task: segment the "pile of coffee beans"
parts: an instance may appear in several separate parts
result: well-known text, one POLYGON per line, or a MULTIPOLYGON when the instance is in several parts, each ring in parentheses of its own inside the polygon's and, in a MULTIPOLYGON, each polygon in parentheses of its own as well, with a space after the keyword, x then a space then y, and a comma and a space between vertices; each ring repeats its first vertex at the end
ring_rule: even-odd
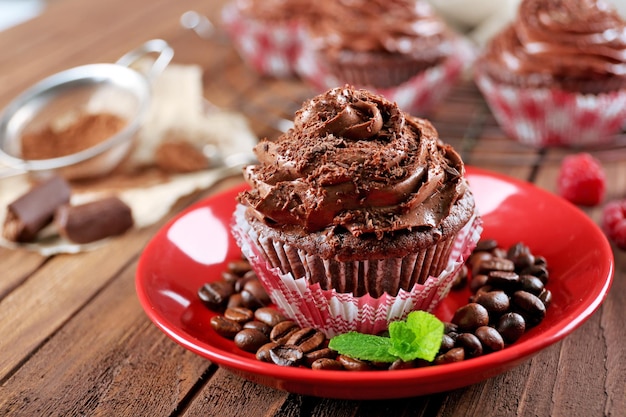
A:
POLYGON ((198 290, 198 296, 207 307, 219 314, 212 317, 210 324, 214 331, 223 337, 233 340, 236 346, 245 351, 254 353, 259 360, 285 366, 306 366, 313 369, 342 369, 359 370, 372 369, 372 364, 342 355, 328 348, 328 340, 321 331, 308 327, 302 328, 270 305, 271 301, 248 262, 243 259, 229 263, 220 280, 205 284, 198 290))
POLYGON ((522 243, 516 243, 504 251, 495 240, 487 239, 479 242, 459 276, 455 288, 468 284, 471 294, 468 304, 457 309, 450 323, 446 323, 445 332, 439 354, 433 363, 437 364, 455 362, 500 350, 516 341, 530 328, 540 323, 544 318, 552 297, 551 292, 545 287, 549 276, 546 258, 533 255, 528 247, 522 243))
POLYGON ((542 321, 551 300, 551 292, 545 288, 548 278, 547 262, 543 257, 533 255, 526 245, 518 243, 505 250, 494 240, 481 240, 457 278, 453 291, 469 286, 471 294, 467 304, 458 309, 450 322, 446 323, 440 351, 433 363, 419 360, 409 362, 375 363, 360 360, 339 354, 328 347, 328 340, 321 331, 308 327, 302 328, 270 305, 271 301, 247 260, 241 259, 229 263, 220 280, 205 284, 198 290, 198 296, 207 307, 219 314, 211 317, 211 326, 220 336, 233 340, 236 346, 244 351, 254 353, 259 360, 283 366, 304 366, 314 369, 350 370, 403 369, 455 362, 500 350, 519 339, 528 329, 542 321))

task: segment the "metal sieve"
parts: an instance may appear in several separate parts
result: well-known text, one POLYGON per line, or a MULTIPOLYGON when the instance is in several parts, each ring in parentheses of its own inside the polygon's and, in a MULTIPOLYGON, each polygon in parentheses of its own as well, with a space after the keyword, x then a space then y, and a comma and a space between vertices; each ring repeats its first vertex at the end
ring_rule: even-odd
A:
POLYGON ((108 173, 120 163, 132 147, 136 133, 148 111, 151 100, 151 82, 166 68, 173 56, 173 50, 164 40, 153 39, 124 55, 114 63, 91 64, 72 68, 47 77, 29 88, 13 100, 0 114, 0 162, 9 168, 0 171, 0 178, 26 172, 41 176, 55 172, 69 179, 96 177, 108 173), (79 112, 95 113, 106 111, 124 118, 127 122, 124 128, 100 143, 76 153, 48 159, 22 159, 21 136, 28 132, 34 132, 79 112), (147 68, 135 69, 130 66, 151 55, 156 55, 147 68))

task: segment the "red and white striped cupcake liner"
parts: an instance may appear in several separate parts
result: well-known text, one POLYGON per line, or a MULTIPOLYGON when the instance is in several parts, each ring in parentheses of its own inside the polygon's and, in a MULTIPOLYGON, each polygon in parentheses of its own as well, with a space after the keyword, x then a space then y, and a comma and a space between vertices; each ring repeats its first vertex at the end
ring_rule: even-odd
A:
POLYGON ((626 90, 600 94, 583 94, 555 89, 539 88, 525 88, 502 84, 495 81, 482 71, 478 69, 475 73, 475 81, 499 125, 509 137, 521 143, 535 147, 580 147, 609 144, 615 140, 617 133, 621 130, 626 118, 626 90))
POLYGON ((239 12, 233 3, 226 5, 222 10, 221 18, 223 27, 241 58, 247 65, 263 75, 278 77, 290 77, 296 75, 295 66, 302 49, 302 39, 304 30, 301 24, 295 20, 287 20, 283 22, 266 22, 246 17, 239 12))
MULTIPOLYGON (((410 291, 401 290, 394 296, 386 293, 377 298, 367 295, 357 297, 350 293, 341 293, 334 290, 323 290, 318 283, 313 283, 305 277, 295 277, 290 273, 285 274, 277 267, 273 268, 264 258, 258 235, 246 222, 244 216, 244 208, 238 205, 232 231, 243 253, 247 257, 272 300, 280 311, 303 327, 313 327, 323 332, 329 337, 351 331, 357 331, 362 333, 377 334, 387 329, 390 322, 404 319, 409 312, 416 310, 432 311, 448 294, 458 272, 474 248, 480 237, 482 230, 482 220, 475 214, 456 236, 446 269, 437 277, 429 276, 423 284, 415 284, 410 291)), ((363 261, 363 268, 367 268, 367 261, 363 261)))

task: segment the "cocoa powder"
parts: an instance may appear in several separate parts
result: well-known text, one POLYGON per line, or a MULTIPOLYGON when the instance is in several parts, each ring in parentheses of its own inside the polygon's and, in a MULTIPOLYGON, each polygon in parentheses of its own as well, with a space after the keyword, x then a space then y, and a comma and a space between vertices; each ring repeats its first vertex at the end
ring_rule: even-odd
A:
POLYGON ((51 124, 39 131, 25 133, 21 138, 22 158, 36 160, 54 158, 69 155, 84 150, 104 141, 118 132, 126 125, 127 121, 117 115, 106 113, 89 114, 85 113, 80 115, 70 124, 59 129, 51 124))
POLYGON ((209 166, 209 162, 206 156, 197 148, 192 144, 183 140, 169 140, 160 144, 155 153, 155 165, 166 172, 175 173, 188 173, 205 169, 209 166))

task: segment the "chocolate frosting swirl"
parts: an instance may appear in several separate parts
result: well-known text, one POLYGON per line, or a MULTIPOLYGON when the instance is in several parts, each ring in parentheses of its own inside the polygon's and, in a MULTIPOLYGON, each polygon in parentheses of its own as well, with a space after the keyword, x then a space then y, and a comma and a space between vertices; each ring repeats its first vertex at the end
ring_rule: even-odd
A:
POLYGON ((436 228, 449 213, 455 202, 465 193, 464 166, 458 154, 450 147, 441 142, 434 127, 425 120, 412 117, 400 111, 396 104, 366 91, 345 87, 330 90, 306 102, 296 114, 293 128, 274 141, 263 140, 254 148, 260 164, 246 167, 244 175, 252 190, 240 194, 240 201, 249 206, 255 216, 269 226, 278 227, 285 225, 300 227, 306 232, 341 229, 347 230, 356 236, 366 233, 374 233, 380 238, 386 232, 417 228, 436 228))
POLYGON ((520 5, 516 19, 500 34, 493 39, 486 50, 486 68, 489 74, 498 79, 509 77, 507 81, 514 82, 520 79, 533 86, 544 86, 553 84, 569 90, 608 90, 621 87, 626 80, 626 25, 612 5, 604 0, 524 0, 520 5), (584 85, 585 81, 602 80, 615 79, 607 85, 601 86, 584 85))
POLYGON ((343 50, 358 52, 380 52, 396 54, 413 54, 423 59, 434 58, 449 54, 451 46, 451 33, 445 23, 435 13, 428 3, 421 0, 325 0, 319 11, 321 17, 311 22, 310 29, 316 48, 323 49, 330 56, 339 54, 343 50))

